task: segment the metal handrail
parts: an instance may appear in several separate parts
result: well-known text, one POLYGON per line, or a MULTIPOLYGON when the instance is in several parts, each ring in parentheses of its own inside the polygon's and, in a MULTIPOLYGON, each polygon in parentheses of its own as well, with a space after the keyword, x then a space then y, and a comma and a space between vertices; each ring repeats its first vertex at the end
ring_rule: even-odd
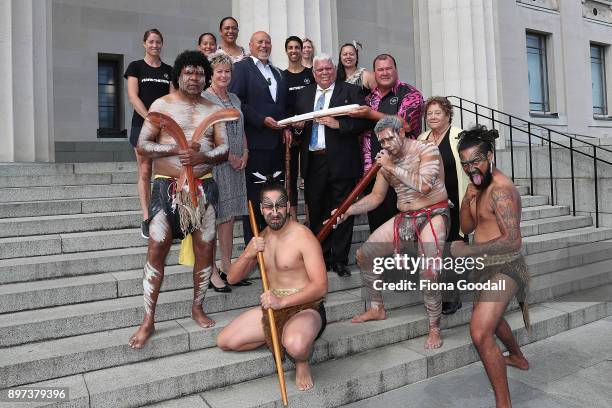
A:
POLYGON ((543 147, 544 142, 548 143, 550 198, 551 206, 555 203, 553 176, 552 147, 554 145, 570 151, 570 161, 572 201, 572 214, 576 215, 575 179, 574 166, 574 151, 593 160, 595 204, 595 225, 599 228, 599 189, 597 184, 598 180, 598 163, 612 165, 610 161, 598 157, 597 151, 612 153, 612 150, 579 139, 575 137, 512 115, 457 96, 447 96, 448 100, 455 99, 459 102, 452 105, 459 109, 461 125, 463 129, 464 112, 475 114, 476 124, 479 124, 479 117, 490 121, 493 129, 496 123, 509 129, 511 173, 511 179, 515 182, 514 159, 514 140, 516 136, 513 131, 523 132, 528 138, 530 193, 534 194, 533 154, 532 149, 532 137, 540 139, 543 147), (570 142, 568 146, 552 139, 553 134, 565 138, 570 142), (534 127, 544 130, 547 136, 542 136, 532 131, 534 127), (581 148, 593 148, 593 155, 577 149, 581 148), (499 119, 502 115, 508 118, 507 123, 499 119), (466 103, 474 106, 473 110, 468 109, 465 105, 466 103), (526 129, 516 126, 517 122, 526 127, 526 129), (584 145, 579 147, 574 147, 575 142, 584 145), (483 114, 483 110, 489 112, 490 116, 483 114), (498 119, 494 118, 497 113, 498 119))

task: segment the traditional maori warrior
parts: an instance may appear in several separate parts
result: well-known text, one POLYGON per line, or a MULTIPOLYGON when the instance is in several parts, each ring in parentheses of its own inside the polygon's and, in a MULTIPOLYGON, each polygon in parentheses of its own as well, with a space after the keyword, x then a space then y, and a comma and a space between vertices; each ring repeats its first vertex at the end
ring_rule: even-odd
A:
POLYGON ((487 131, 484 126, 477 126, 459 134, 458 149, 463 169, 471 180, 464 197, 460 211, 461 229, 467 234, 474 233, 473 245, 469 245, 462 241, 452 242, 451 253, 456 257, 482 257, 485 267, 481 270, 471 270, 470 279, 477 282, 491 282, 499 290, 484 290, 477 294, 474 304, 470 326, 470 333, 492 385, 498 408, 511 406, 506 366, 510 365, 527 371, 529 364, 523 355, 509 325, 503 315, 511 298, 516 295, 523 313, 524 325, 529 329, 529 318, 526 296, 529 284, 529 274, 520 250, 522 241, 520 229, 521 209, 520 196, 512 181, 493 165, 493 144, 498 135, 496 130, 487 131), (509 351, 509 355, 504 357, 496 342, 494 335, 498 337, 509 351))
POLYGON ((155 101, 152 105, 139 137, 138 148, 139 153, 153 159, 154 181, 148 220, 150 235, 147 259, 144 269, 143 286, 145 312, 143 322, 127 343, 133 348, 142 348, 154 331, 154 320, 155 310, 164 274, 165 261, 173 240, 191 232, 196 261, 193 270, 194 290, 192 308, 192 318, 202 327, 212 327, 215 322, 206 316, 202 309, 202 302, 211 276, 212 247, 215 236, 215 206, 217 202, 218 190, 211 173, 213 165, 227 160, 228 152, 225 130, 225 125, 217 122, 237 119, 239 111, 225 115, 217 107, 200 96, 205 84, 210 77, 210 68, 207 60, 199 51, 185 51, 177 57, 172 71, 173 85, 178 90, 155 101), (205 128, 207 123, 217 123, 212 127, 205 128))
MULTIPOLYGON (((381 277, 373 272, 373 259, 400 252, 403 247, 416 245, 417 255, 429 258, 437 258, 441 256, 450 221, 447 196, 444 184, 444 172, 439 151, 435 145, 406 138, 401 120, 396 116, 386 116, 377 122, 374 130, 383 149, 376 155, 376 163, 382 166, 377 176, 372 192, 351 206, 346 213, 339 217, 339 223, 350 216, 370 212, 382 203, 390 185, 394 188, 397 194, 397 207, 400 212, 375 230, 364 244, 357 252, 357 262, 361 270, 363 283, 369 294, 371 307, 365 312, 354 317, 352 321, 358 323, 374 320, 384 320, 386 317, 381 290, 375 289, 375 281, 381 277)), ((441 294, 439 290, 427 289, 423 291, 425 307, 429 318, 429 335, 425 343, 426 349, 439 348, 442 344, 440 332, 441 308, 441 294)), ((439 267, 440 262, 429 262, 419 273, 421 281, 436 281, 440 271, 434 268, 439 267)))
POLYGON ((258 237, 252 238, 245 250, 229 269, 228 280, 230 284, 240 281, 257 264, 257 253, 263 251, 270 290, 263 293, 260 298, 261 306, 243 313, 222 330, 217 339, 217 346, 224 350, 243 351, 255 349, 265 344, 272 348, 267 314, 264 310, 273 308, 277 331, 281 339, 281 346, 291 358, 295 360, 296 374, 296 385, 299 390, 307 390, 313 387, 313 381, 311 376, 309 362, 314 342, 322 333, 326 325, 326 317, 323 302, 328 290, 327 274, 320 244, 309 229, 288 217, 290 204, 285 190, 281 183, 269 180, 263 186, 260 195, 261 200, 260 209, 267 226, 258 237))

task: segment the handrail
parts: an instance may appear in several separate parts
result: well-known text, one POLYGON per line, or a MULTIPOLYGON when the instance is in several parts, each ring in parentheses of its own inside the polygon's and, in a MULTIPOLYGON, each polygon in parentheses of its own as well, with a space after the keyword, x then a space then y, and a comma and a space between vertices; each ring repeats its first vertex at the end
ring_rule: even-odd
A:
MULTIPOLYGON (((591 146, 592 147, 594 146, 604 151, 612 153, 612 150, 607 149, 589 142, 584 141, 577 138, 568 134, 561 132, 555 130, 526 120, 514 115, 509 114, 498 110, 472 101, 468 99, 452 95, 446 97, 449 99, 454 97, 460 101, 460 106, 452 105, 461 109, 462 109, 462 101, 468 102, 476 106, 482 107, 490 111, 530 124, 559 135, 591 146)), ((482 114, 478 113, 476 108, 476 111, 468 111, 477 114, 488 119, 492 119, 482 114)), ((589 137, 588 135, 583 137, 589 137)))
POLYGON ((612 154, 612 150, 606 148, 578 138, 506 113, 458 96, 450 95, 448 99, 456 99, 458 103, 452 105, 458 109, 462 128, 464 119, 464 112, 474 114, 477 125, 480 118, 491 121, 491 127, 496 128, 495 123, 499 124, 498 129, 504 126, 509 129, 511 174, 511 179, 515 182, 514 159, 514 141, 517 137, 515 132, 521 132, 527 135, 528 141, 530 193, 534 195, 533 153, 532 148, 532 137, 541 140, 544 148, 544 142, 548 143, 549 162, 548 167, 548 176, 550 188, 550 202, 552 206, 559 198, 554 196, 554 187, 552 150, 553 145, 568 150, 570 154, 570 168, 572 204, 571 206, 572 214, 576 216, 576 198, 574 160, 574 152, 593 160, 594 190, 595 200, 594 204, 595 226, 599 228, 599 206, 598 163, 612 165, 612 162, 598 156, 598 151, 612 154), (553 139, 553 134, 563 137, 569 142, 569 146, 553 139), (544 131, 540 134, 532 132, 534 127, 544 131), (473 104, 473 110, 464 105, 473 104), (501 115, 508 118, 507 122, 503 121, 501 115), (581 150, 592 150, 592 154, 581 150), (575 146, 576 142, 583 146, 575 146), (488 112, 488 115, 482 112, 488 112))

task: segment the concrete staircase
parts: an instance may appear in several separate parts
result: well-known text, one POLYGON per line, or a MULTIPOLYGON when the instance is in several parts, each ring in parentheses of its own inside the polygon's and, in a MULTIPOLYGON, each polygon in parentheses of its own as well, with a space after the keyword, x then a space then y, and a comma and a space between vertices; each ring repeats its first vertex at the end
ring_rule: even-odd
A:
MULTIPOLYGON (((141 279, 147 244, 139 235, 140 214, 136 190, 136 166, 131 163, 77 163, 73 164, 0 164, 0 373, 0 389, 18 386, 70 387, 70 400, 60 403, 37 403, 30 406, 128 407, 152 404, 165 407, 281 407, 272 358, 267 348, 245 353, 225 353, 215 347, 216 334, 236 315, 258 303, 261 286, 258 280, 250 287, 236 288, 230 295, 208 291, 203 307, 218 323, 213 329, 200 329, 190 318, 192 276, 190 270, 177 264, 178 244, 172 247, 157 309, 157 330, 145 350, 133 351, 125 343, 142 319, 143 307, 141 279)), ((364 308, 358 271, 353 266, 353 275, 348 279, 329 273, 330 291, 326 304, 329 326, 316 344, 313 359, 316 388, 303 394, 294 389, 291 361, 286 362, 290 407, 332 407, 367 398, 472 363, 478 358, 469 338, 470 305, 443 321, 445 345, 439 350, 425 351, 422 346, 428 325, 418 292, 389 297, 388 306, 392 309, 387 321, 357 325, 346 320, 364 308)), ((531 297, 533 332, 528 338, 515 304, 508 316, 522 343, 536 341, 612 314, 612 305, 604 300, 587 302, 549 301, 561 296, 592 291, 611 293, 612 273, 612 228, 593 228, 590 216, 569 216, 569 207, 549 205, 547 197, 527 195, 527 188, 519 187, 523 203, 524 252, 533 277, 531 297)), ((353 252, 369 234, 364 216, 357 218, 352 247, 353 252)), ((243 251, 241 224, 235 224, 234 256, 243 251)), ((595 292, 590 299, 604 299, 595 292)))

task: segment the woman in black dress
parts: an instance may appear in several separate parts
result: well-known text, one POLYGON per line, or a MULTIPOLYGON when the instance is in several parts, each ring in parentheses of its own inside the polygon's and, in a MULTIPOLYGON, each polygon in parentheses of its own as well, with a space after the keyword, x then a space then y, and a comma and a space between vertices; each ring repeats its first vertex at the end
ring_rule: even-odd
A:
POLYGON ((127 81, 128 100, 134 109, 129 140, 135 150, 138 166, 138 191, 143 217, 141 228, 141 233, 144 238, 148 238, 148 226, 152 164, 151 160, 142 156, 136 151, 139 135, 150 106, 156 99, 168 94, 171 90, 171 75, 172 67, 162 62, 160 55, 163 45, 163 38, 158 29, 151 29, 146 31, 143 38, 144 58, 130 63, 125 72, 124 77, 127 81))
MULTIPOLYGON (((453 203, 450 207, 451 223, 449 233, 447 237, 447 242, 459 240, 467 240, 467 236, 460 231, 459 207, 468 184, 469 180, 462 169, 457 148, 457 135, 463 130, 451 125, 453 114, 453 106, 446 97, 435 96, 428 99, 425 103, 424 110, 426 117, 426 122, 429 129, 418 136, 418 140, 422 140, 434 143, 438 146, 443 162, 445 178, 445 185, 449 199, 453 203)), ((443 305, 443 314, 452 314, 462 306, 458 298, 460 294, 456 291, 452 294, 446 293, 443 305)), ((443 281, 456 283, 458 275, 452 271, 444 271, 443 281)))

